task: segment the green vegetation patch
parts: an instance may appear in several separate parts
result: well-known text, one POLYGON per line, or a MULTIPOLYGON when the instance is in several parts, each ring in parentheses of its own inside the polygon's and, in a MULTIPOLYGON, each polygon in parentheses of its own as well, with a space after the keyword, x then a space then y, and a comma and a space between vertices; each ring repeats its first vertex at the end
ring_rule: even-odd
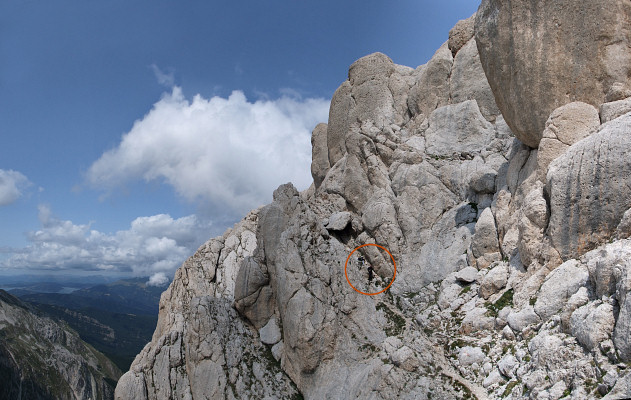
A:
POLYGON ((385 330, 387 336, 397 336, 401 334, 404 330, 406 326, 406 322, 405 319, 393 311, 383 303, 377 303, 376 309, 383 312, 386 317, 388 321, 388 325, 385 330))
POLYGON ((514 292, 512 288, 503 293, 504 294, 494 303, 486 302, 485 305, 488 310, 487 314, 488 316, 497 317, 500 310, 508 306, 513 306, 513 294, 514 292))
POLYGON ((378 351, 377 347, 370 343, 367 343, 360 346, 360 350, 365 351, 373 352, 373 353, 378 351))
POLYGON ((500 396, 503 398, 507 396, 512 393, 513 389, 518 385, 519 381, 510 381, 507 385, 502 395, 500 396))

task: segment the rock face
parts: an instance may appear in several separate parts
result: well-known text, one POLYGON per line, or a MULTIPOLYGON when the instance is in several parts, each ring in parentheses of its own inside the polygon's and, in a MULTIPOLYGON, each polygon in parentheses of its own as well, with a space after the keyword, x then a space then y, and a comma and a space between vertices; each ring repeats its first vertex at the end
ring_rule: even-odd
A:
POLYGON ((623 0, 591 0, 578 2, 571 0, 482 0, 476 19, 476 40, 482 64, 500 110, 514 134, 527 145, 536 149, 541 139, 545 122, 552 111, 563 104, 575 101, 581 101, 597 107, 607 101, 619 100, 629 96, 628 92, 631 87, 631 4, 623 0))
POLYGON ((549 232, 552 241, 564 259, 575 257, 609 239, 620 222, 626 210, 631 207, 631 190, 627 184, 631 171, 631 164, 628 160, 631 153, 631 145, 628 139, 628 133, 631 129, 631 114, 627 114, 602 126, 600 131, 566 150, 565 154, 553 161, 548 172, 548 189, 550 196, 550 206, 551 210, 549 232))
POLYGON ((0 367, 0 375, 2 379, 0 386, 0 399, 113 399, 115 382, 121 374, 119 369, 103 355, 82 341, 76 332, 42 315, 15 297, 0 289, 0 367))
POLYGON ((623 40, 601 48, 610 37, 627 37, 624 29, 606 36, 625 20, 627 3, 610 2, 618 17, 598 26, 587 14, 610 18, 611 10, 601 10, 595 3, 483 1, 473 29, 473 17, 457 24, 447 41, 427 64, 414 69, 396 65, 380 52, 358 59, 333 96, 328 121, 313 129, 312 187, 301 194, 289 182, 276 189, 272 203, 254 211, 219 238, 209 240, 179 270, 161 300, 160 318, 153 338, 118 383, 117 399, 216 398, 401 398, 418 399, 441 398, 624 398, 631 397, 631 376, 625 363, 631 361, 631 308, 629 264, 631 253, 631 194, 627 192, 631 150, 624 139, 631 129, 631 117, 617 97, 626 94, 623 68, 607 69, 626 52, 610 54, 623 40), (568 54, 540 53, 555 50, 572 28, 577 35, 567 39, 568 54), (501 53, 504 41, 516 43, 515 53, 501 53), (358 259, 360 254, 375 272, 373 281, 358 259), (569 70, 557 71, 568 63, 579 84, 568 83, 569 70), (373 295, 393 280, 394 268, 390 255, 396 262, 396 278, 387 291, 373 295), (558 35, 551 38, 545 29, 559 23, 558 35), (581 51, 599 53, 588 62, 581 51), (547 84, 551 98, 540 99, 547 84), (489 48, 489 40, 497 40, 497 49, 489 48), (558 87, 569 92, 559 98, 558 87), (537 50, 528 61, 525 52, 537 50), (510 127, 520 130, 515 139, 510 127))

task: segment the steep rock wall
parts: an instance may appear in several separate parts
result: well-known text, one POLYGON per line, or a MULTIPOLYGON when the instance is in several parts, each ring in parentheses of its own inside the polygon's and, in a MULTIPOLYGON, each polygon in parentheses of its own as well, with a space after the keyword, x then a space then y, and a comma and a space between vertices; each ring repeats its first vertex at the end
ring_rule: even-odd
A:
MULTIPOLYGON (((276 189, 272 203, 254 212, 221 237, 212 239, 182 266, 161 301, 160 319, 153 338, 118 384, 116 398, 288 398, 299 393, 308 399, 335 398, 555 398, 630 397, 631 377, 626 368, 631 353, 628 339, 631 321, 627 264, 631 219, 625 195, 613 195, 625 182, 615 174, 628 168, 623 137, 629 131, 624 103, 605 103, 600 113, 587 103, 562 104, 552 111, 546 102, 526 108, 507 99, 525 115, 546 117, 537 135, 547 141, 523 143, 514 138, 508 124, 493 101, 499 89, 486 81, 483 66, 472 28, 473 17, 455 26, 448 40, 427 64, 414 69, 396 65, 379 52, 356 61, 332 99, 328 124, 319 124, 312 133, 314 185, 301 194, 289 183, 276 189), (397 277, 387 292, 368 297, 352 289, 346 279, 368 292, 384 288, 395 272, 388 255, 371 245, 358 250, 345 270, 346 258, 355 247, 372 243, 386 247, 397 262, 397 277), (366 271, 355 260, 359 253, 375 268, 375 282, 366 282, 366 271), (580 246, 585 237, 591 238, 587 246, 580 246)), ((488 17, 484 1, 476 25, 488 17)), ((539 20, 547 17, 540 9, 535 10, 539 20)))

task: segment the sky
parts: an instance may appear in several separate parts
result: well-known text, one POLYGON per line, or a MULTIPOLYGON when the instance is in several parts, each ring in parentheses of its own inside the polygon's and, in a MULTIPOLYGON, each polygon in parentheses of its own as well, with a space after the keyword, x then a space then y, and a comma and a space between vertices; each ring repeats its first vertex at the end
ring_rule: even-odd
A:
POLYGON ((380 50, 396 63, 414 67, 426 63, 447 38, 451 26, 475 13, 479 0, 339 0, 297 1, 293 0, 237 1, 113 0, 66 1, 0 0, 0 278, 20 274, 48 276, 54 274, 118 276, 146 276, 153 285, 168 283, 177 267, 205 241, 220 234, 251 210, 270 202, 274 188, 289 181, 302 191, 310 186, 310 133, 317 123, 327 121, 330 98, 347 76, 349 66, 360 57, 380 50))

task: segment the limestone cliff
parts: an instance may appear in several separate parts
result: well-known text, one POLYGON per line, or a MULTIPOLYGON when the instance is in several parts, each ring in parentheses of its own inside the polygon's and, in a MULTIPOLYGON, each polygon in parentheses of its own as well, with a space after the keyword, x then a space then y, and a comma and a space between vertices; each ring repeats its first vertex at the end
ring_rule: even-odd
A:
POLYGON ((121 373, 119 369, 103 355, 81 340, 77 334, 68 327, 42 315, 12 295, 0 290, 0 376, 3 380, 0 384, 0 399, 113 399, 115 383, 121 373))
MULTIPOLYGON (((631 378, 627 368, 631 358, 631 241, 631 198, 628 187, 629 150, 625 136, 631 129, 631 100, 612 95, 598 101, 574 95, 548 102, 519 103, 520 94, 501 92, 539 88, 539 78, 554 82, 554 70, 542 75, 539 68, 523 68, 522 53, 501 59, 513 42, 544 49, 554 26, 541 20, 564 17, 561 8, 536 6, 537 2, 484 0, 477 15, 457 24, 429 62, 415 69, 397 65, 379 52, 356 61, 332 98, 328 124, 319 124, 312 133, 314 185, 301 194, 289 183, 276 189, 273 203, 254 211, 223 236, 206 242, 180 269, 161 301, 159 322, 153 338, 118 382, 117 399, 218 398, 396 399, 463 398, 630 398, 631 378), (388 254, 373 245, 360 248, 346 265, 349 254, 364 244, 377 244, 389 250, 396 263, 396 277, 386 292, 365 296, 352 288, 349 281, 367 292, 377 292, 393 280, 395 268, 388 254), (366 282, 366 273, 355 257, 361 254, 374 269, 376 280, 366 282), (504 21, 512 6, 520 10, 509 23, 504 21), (502 87, 507 70, 514 82, 502 87), (510 127, 520 128, 529 124, 514 137, 510 127), (499 49, 488 47, 497 35, 499 49)), ((580 60, 593 72, 603 63, 621 84, 595 73, 580 75, 581 82, 600 94, 626 84, 614 59, 580 60)), ((578 35, 586 48, 594 47, 592 34, 578 35)), ((582 2, 585 13, 594 5, 582 2)))

